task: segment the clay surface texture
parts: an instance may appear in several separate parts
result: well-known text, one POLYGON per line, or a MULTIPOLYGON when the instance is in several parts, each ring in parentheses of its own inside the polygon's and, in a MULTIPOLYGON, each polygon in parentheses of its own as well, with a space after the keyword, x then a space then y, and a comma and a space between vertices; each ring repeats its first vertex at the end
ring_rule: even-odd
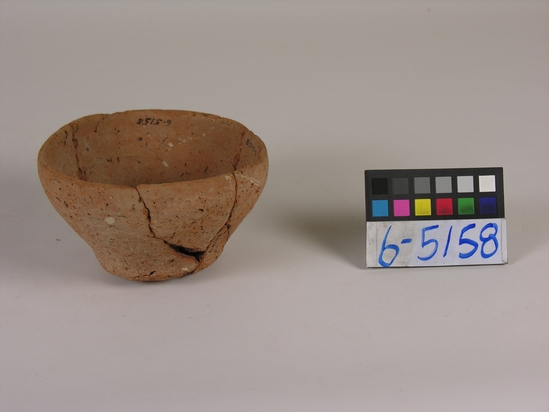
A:
POLYGON ((104 269, 115 275, 138 281, 161 281, 197 272, 212 264, 220 255, 228 239, 256 203, 265 185, 268 171, 268 157, 264 143, 246 127, 230 119, 196 112, 160 110, 139 110, 118 113, 87 116, 62 127, 45 142, 38 155, 38 170, 42 185, 53 206, 77 233, 91 246, 104 269))

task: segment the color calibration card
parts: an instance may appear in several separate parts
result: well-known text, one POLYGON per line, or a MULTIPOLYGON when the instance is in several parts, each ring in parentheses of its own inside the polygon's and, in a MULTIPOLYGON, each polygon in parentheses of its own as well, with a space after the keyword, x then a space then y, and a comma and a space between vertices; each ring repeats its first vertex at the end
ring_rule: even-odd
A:
POLYGON ((507 263, 506 224, 504 211, 503 168, 465 168, 458 169, 365 170, 367 239, 366 249, 367 267, 385 267, 502 264, 507 263))

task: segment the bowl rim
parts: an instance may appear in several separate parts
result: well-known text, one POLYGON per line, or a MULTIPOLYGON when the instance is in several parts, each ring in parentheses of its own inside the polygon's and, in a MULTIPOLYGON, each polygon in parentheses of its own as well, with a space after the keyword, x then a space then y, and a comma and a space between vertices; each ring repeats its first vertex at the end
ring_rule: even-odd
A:
POLYGON ((64 125, 57 130, 46 139, 40 148, 37 157, 37 162, 38 170, 40 177, 46 170, 51 174, 55 175, 60 179, 64 179, 88 185, 100 187, 105 185, 114 188, 136 188, 141 186, 162 185, 176 185, 187 184, 191 182, 203 181, 206 182, 211 179, 216 179, 222 176, 230 176, 237 172, 243 172, 248 169, 252 169, 258 165, 266 163, 268 168, 268 156, 265 144, 262 139, 241 123, 232 119, 209 113, 196 111, 173 109, 131 109, 131 110, 112 112, 114 113, 101 113, 86 115, 78 118, 64 125), (54 166, 48 161, 46 152, 50 149, 53 154, 57 151, 52 146, 58 134, 63 132, 66 128, 78 123, 91 120, 94 118, 103 118, 131 114, 143 114, 145 113, 158 113, 173 114, 178 116, 201 117, 209 119, 218 122, 223 122, 242 127, 246 130, 248 140, 251 136, 255 141, 253 143, 257 145, 257 152, 253 162, 244 166, 236 168, 231 171, 221 173, 211 176, 195 179, 149 183, 142 183, 135 185, 130 185, 96 181, 90 181, 81 177, 76 177, 64 172, 58 168, 54 166))

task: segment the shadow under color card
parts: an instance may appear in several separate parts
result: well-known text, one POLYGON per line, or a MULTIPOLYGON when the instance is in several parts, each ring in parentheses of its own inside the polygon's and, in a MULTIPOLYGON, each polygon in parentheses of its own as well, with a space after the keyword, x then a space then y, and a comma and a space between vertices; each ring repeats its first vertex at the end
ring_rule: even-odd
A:
POLYGON ((503 168, 463 168, 449 169, 367 170, 365 176, 367 239, 367 267, 424 266, 451 265, 499 264, 507 262, 506 227, 504 203, 503 168))

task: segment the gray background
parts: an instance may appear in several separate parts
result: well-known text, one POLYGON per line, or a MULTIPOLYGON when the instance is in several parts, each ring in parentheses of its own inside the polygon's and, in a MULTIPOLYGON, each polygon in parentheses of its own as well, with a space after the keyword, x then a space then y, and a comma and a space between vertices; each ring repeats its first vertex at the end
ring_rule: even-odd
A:
POLYGON ((0 1, 0 385, 1 411, 478 411, 549 411, 549 184, 549 1, 484 2, 360 1, 208 1, 204 2, 0 1), (40 187, 34 160, 43 141, 58 128, 80 116, 141 108, 187 109, 212 113, 240 121, 265 140, 271 159, 269 182, 255 209, 230 240, 219 260, 206 271, 178 280, 154 284, 134 283, 103 272, 91 250, 54 211, 40 187), (504 167, 509 264, 502 266, 366 270, 363 169, 469 167, 500 166, 504 167))

